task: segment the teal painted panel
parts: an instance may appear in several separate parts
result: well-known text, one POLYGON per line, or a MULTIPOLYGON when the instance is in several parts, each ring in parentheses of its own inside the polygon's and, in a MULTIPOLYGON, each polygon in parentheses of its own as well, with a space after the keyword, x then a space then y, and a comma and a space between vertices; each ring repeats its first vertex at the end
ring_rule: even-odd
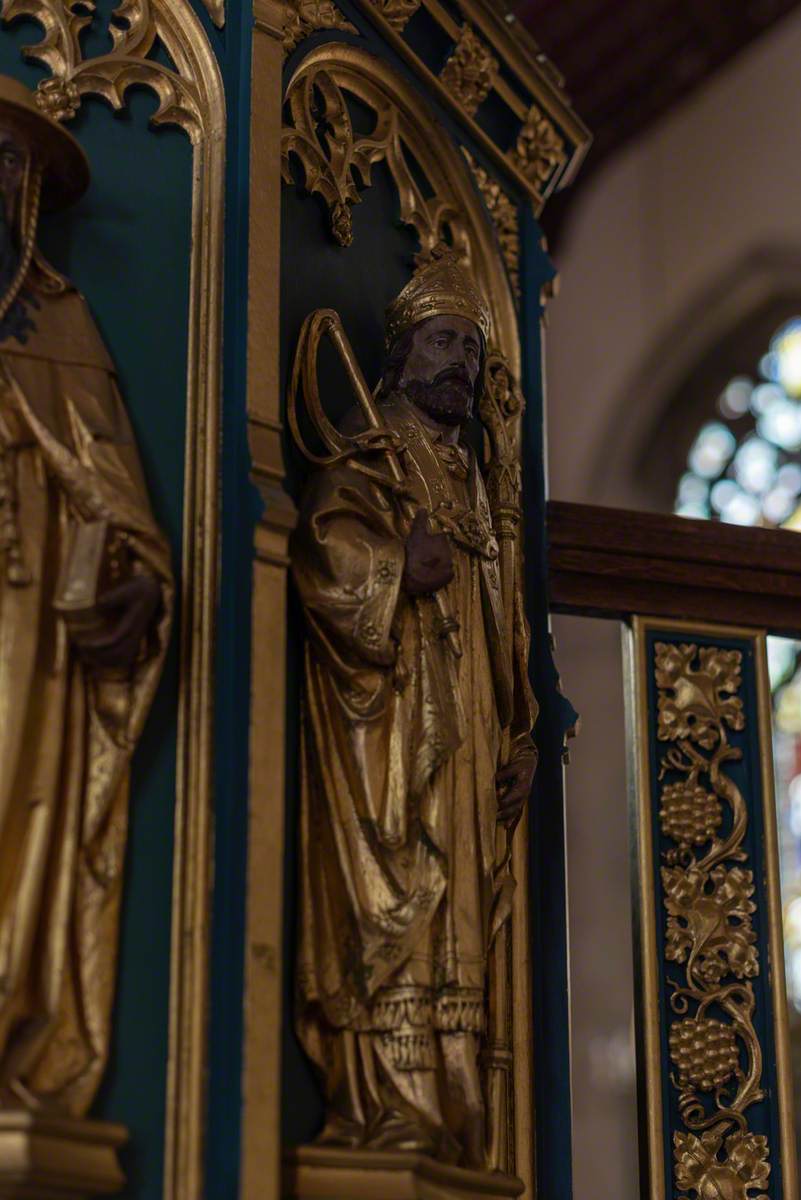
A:
POLYGON ((654 624, 644 632, 646 678, 638 681, 647 696, 650 813, 642 811, 639 820, 650 821, 655 897, 661 1063, 654 1070, 654 1082, 662 1075, 664 1195, 677 1191, 676 1137, 698 1151, 687 1167, 702 1174, 716 1156, 718 1174, 705 1185, 724 1189, 730 1178, 745 1191, 765 1190, 760 1200, 781 1200, 796 1194, 783 1179, 778 1049, 776 1042, 775 1005, 787 1003, 774 987, 770 945, 768 879, 772 868, 768 847, 761 743, 771 734, 761 723, 758 665, 759 642, 752 636, 701 633, 654 624), (731 1116, 732 1108, 745 1119, 742 1128, 764 1142, 750 1164, 749 1185, 741 1184, 735 1157, 740 1116, 731 1116), (688 810, 698 823, 698 794, 703 795, 713 828, 699 824, 689 842, 676 814, 688 810), (719 1136, 718 1146, 694 1147, 704 1128, 719 1136), (688 707, 679 688, 696 688, 701 700, 688 707), (704 1045, 711 1029, 718 1034, 717 1057, 704 1045), (731 656, 705 662, 704 653, 716 648, 731 656), (715 1071, 714 1088, 703 1076, 711 1062, 715 1071), (711 935, 710 912, 720 924, 711 935), (769 1178, 756 1183, 766 1164, 769 1178), (759 1044, 762 1062, 758 1061, 752 1039, 759 1044), (675 726, 661 716, 675 713, 675 726), (669 681, 656 679, 658 668, 669 681))
MULTIPOLYGON (((156 104, 151 92, 136 88, 125 113, 116 115, 100 100, 86 100, 71 128, 90 158, 93 180, 87 196, 70 212, 43 218, 40 242, 47 256, 82 289, 118 369, 123 393, 136 432, 156 516, 170 538, 176 570, 180 564, 185 426, 188 292, 191 207, 191 145, 178 129, 149 130, 147 121, 156 104)), ((171 886, 175 786, 178 630, 176 626, 162 684, 134 762, 129 849, 126 871, 120 967, 110 1068, 93 1113, 100 1118, 124 1122, 132 1133, 123 1158, 128 1181, 125 1200, 160 1200, 162 1193, 163 1145, 166 1074, 171 886)), ((1 30, 0 68, 34 87, 42 72, 21 62, 20 47, 40 40, 39 26, 26 22, 1 30)), ((99 38, 90 46, 94 53, 107 47, 99 38)))
POLYGON ((228 131, 227 143, 222 438, 221 586, 215 670, 216 719, 215 738, 215 880, 212 946, 205 1196, 216 1200, 236 1200, 239 1194, 245 916, 247 856, 249 760, 252 551, 255 525, 260 512, 259 494, 251 482, 246 405, 247 365, 248 241, 250 136, 250 80, 252 20, 250 0, 228 1, 225 29, 210 32, 225 81, 228 131))

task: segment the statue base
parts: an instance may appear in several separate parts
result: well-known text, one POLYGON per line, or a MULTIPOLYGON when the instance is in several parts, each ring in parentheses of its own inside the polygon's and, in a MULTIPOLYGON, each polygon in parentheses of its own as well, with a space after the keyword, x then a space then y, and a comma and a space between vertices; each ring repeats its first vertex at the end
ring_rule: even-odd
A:
POLYGON ((474 1200, 509 1200, 522 1194, 525 1185, 519 1179, 498 1173, 465 1169, 443 1164, 426 1156, 414 1153, 347 1150, 311 1146, 293 1149, 284 1157, 284 1200, 377 1200, 474 1200))
POLYGON ((126 1142, 128 1135, 124 1126, 95 1121, 53 1116, 20 1110, 0 1112, 0 1200, 80 1200, 116 1193, 126 1182, 117 1159, 117 1149, 126 1142))

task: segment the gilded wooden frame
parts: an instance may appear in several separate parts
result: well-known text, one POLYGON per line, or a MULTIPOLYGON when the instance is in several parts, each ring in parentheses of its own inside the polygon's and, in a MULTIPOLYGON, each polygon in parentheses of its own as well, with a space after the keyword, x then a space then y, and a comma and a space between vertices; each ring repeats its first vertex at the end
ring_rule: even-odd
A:
POLYGON ((255 532, 253 575, 248 843, 240 1200, 279 1200, 281 1193, 281 1046, 285 769, 286 619, 288 539, 295 520, 294 507, 283 486, 284 475, 279 364, 281 163, 280 159, 284 20, 287 12, 282 0, 254 0, 254 25, 252 50, 247 403, 252 472, 265 506, 255 532))
MULTIPOLYGON (((772 1102, 778 1105, 783 1195, 792 1200, 798 1195, 789 1036, 787 1017, 776 814, 773 783, 770 694, 765 631, 748 628, 634 616, 629 627, 623 629, 630 802, 632 826, 632 877, 635 938, 639 953, 639 994, 638 1067, 640 1090, 642 1192, 652 1200, 670 1200, 666 1188, 664 1091, 658 922, 665 918, 657 906, 658 892, 654 866, 652 763, 649 750, 650 728, 657 714, 649 712, 648 687, 647 634, 652 631, 695 637, 748 640, 753 644, 756 669, 757 719, 760 754, 759 772, 762 796, 769 961, 760 968, 769 974, 775 1044, 778 1097, 772 1102)), ((777 1148, 771 1147, 774 1160, 777 1148)))
POLYGON ((169 1047, 165 1144, 164 1200, 195 1200, 204 1193, 204 1167, 213 863, 214 665, 220 546, 219 529, 225 173, 226 104, 222 77, 211 44, 189 0, 156 0, 170 20, 170 40, 163 38, 167 50, 177 63, 187 62, 202 94, 203 130, 193 139, 193 175, 187 399, 187 434, 184 488, 184 559, 182 565, 182 630, 173 888, 169 1047))
MULTIPOLYGON (((169 1037, 164 1186, 164 1200, 195 1200, 204 1193, 204 1155, 213 842, 212 835, 215 628, 219 564, 219 479, 226 110, 223 82, 211 43, 190 0, 140 0, 127 14, 128 28, 116 32, 110 53, 85 60, 78 34, 89 18, 73 14, 67 0, 3 0, 2 17, 7 21, 23 15, 35 18, 45 30, 45 41, 27 51, 29 57, 43 61, 52 74, 50 99, 61 104, 52 114, 65 121, 74 116, 84 95, 100 95, 116 108, 124 106, 127 87, 141 83, 154 90, 160 103, 152 123, 175 123, 187 133, 193 146, 193 172, 183 512, 183 557, 181 565, 181 629, 174 851, 172 889, 169 1037), (169 67, 147 57, 153 44, 161 43, 173 65, 169 67)), ((218 0, 214 13, 219 21, 224 13, 218 0)))

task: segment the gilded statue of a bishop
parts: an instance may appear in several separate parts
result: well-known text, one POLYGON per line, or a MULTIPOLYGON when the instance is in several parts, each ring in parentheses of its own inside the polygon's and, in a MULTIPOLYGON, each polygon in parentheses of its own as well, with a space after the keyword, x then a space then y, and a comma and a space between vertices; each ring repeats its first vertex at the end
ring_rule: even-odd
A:
POLYGON ((77 199, 89 182, 88 166, 77 141, 36 108, 32 93, 15 80, 0 76, 0 1107, 82 1116, 95 1095, 108 1055, 127 817, 129 763, 156 688, 168 637, 172 599, 168 546, 151 513, 138 456, 111 360, 81 294, 46 263, 35 245, 40 208, 60 208, 77 199))
POLYGON ((300 1039, 324 1079, 328 1117, 320 1141, 331 1146, 428 1153, 448 1162, 481 1169, 487 1165, 485 1044, 489 963, 494 939, 509 913, 510 878, 502 868, 503 851, 530 793, 536 760, 532 735, 535 707, 527 676, 528 633, 518 586, 511 606, 502 597, 498 538, 480 462, 464 435, 485 389, 490 316, 486 299, 453 254, 440 253, 417 273, 387 312, 387 357, 378 389, 338 427, 340 453, 309 478, 292 547, 293 571, 307 619, 303 745, 302 846, 297 1023, 300 1039))

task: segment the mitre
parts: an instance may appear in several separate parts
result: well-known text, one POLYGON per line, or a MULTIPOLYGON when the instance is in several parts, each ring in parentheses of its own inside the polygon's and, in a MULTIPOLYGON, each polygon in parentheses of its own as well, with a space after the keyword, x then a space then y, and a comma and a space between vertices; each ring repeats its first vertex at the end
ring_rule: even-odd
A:
POLYGON ((419 269, 397 298, 386 310, 386 336, 388 349, 404 333, 423 321, 436 316, 457 316, 470 320, 482 331, 485 341, 489 341, 491 319, 489 307, 472 276, 461 264, 453 251, 439 251, 429 262, 419 269))

